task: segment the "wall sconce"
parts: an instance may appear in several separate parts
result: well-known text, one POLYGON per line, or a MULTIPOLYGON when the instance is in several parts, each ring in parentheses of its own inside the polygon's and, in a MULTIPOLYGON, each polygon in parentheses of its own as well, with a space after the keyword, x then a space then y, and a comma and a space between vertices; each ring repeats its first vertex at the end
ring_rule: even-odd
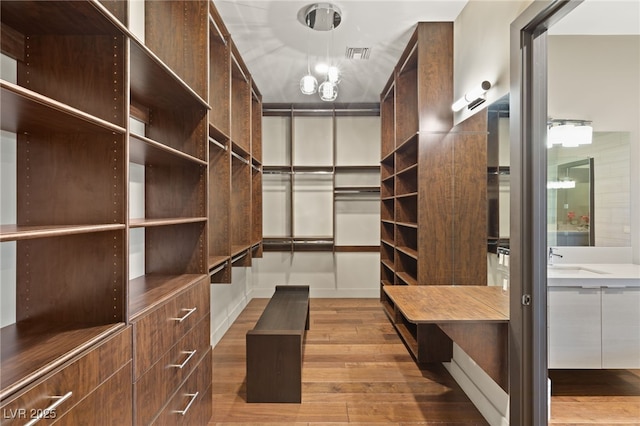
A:
POLYGON ((591 144, 592 140, 593 129, 591 125, 592 121, 582 120, 558 119, 550 119, 548 122, 547 147, 551 148, 555 145, 560 145, 563 147, 576 147, 580 145, 591 144))
POLYGON ((468 92, 462 97, 452 104, 452 111, 457 112, 467 106, 470 111, 486 101, 486 93, 491 87, 491 83, 485 80, 478 86, 474 88, 468 92))

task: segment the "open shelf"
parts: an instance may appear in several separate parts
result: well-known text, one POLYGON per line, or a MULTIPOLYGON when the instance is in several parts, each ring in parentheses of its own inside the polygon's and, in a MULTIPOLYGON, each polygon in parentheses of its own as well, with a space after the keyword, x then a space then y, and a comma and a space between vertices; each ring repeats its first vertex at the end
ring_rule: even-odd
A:
POLYGON ((206 102, 181 81, 176 75, 169 70, 145 47, 131 42, 131 91, 132 115, 145 123, 145 134, 147 138, 201 160, 206 161, 205 157, 206 150, 202 140, 207 137, 208 129, 206 118, 208 107, 206 102))
POLYGON ((231 141, 246 153, 251 153, 251 138, 250 134, 251 128, 251 115, 250 111, 251 101, 251 85, 248 77, 238 61, 238 57, 232 53, 231 59, 231 141))
POLYGON ((225 29, 218 25, 215 19, 210 18, 209 46, 209 102, 213 105, 210 111, 208 120, 211 128, 214 128, 216 133, 226 139, 230 138, 231 107, 230 92, 230 68, 231 54, 229 37, 225 29))
POLYGON ((27 240, 28 239, 57 237, 76 234, 81 234, 110 231, 122 230, 126 229, 124 224, 98 224, 96 225, 49 225, 29 226, 7 225, 0 225, 0 242, 27 240))
POLYGON ((171 165, 182 164, 191 167, 194 165, 207 165, 206 161, 192 156, 143 136, 138 135, 131 133, 130 140, 130 161, 140 164, 171 165))
POLYGON ((392 85, 388 91, 382 93, 380 105, 381 127, 381 158, 385 158, 395 150, 395 93, 394 88, 392 85))
MULTIPOLYGON (((208 15, 208 2, 187 0, 174 0, 170 1, 145 1, 145 46, 152 52, 182 81, 189 92, 194 92, 200 99, 206 99, 208 78, 207 71, 208 65, 206 61, 207 57, 202 48, 206 43, 208 29, 207 20, 201 18, 208 15)), ((160 87, 155 84, 156 90, 160 87)))
POLYGON ((15 84, 0 79, 1 91, 0 95, 2 111, 1 119, 2 129, 15 133, 35 132, 40 133, 93 133, 97 134, 116 133, 125 134, 125 129, 119 125, 90 114, 15 84))

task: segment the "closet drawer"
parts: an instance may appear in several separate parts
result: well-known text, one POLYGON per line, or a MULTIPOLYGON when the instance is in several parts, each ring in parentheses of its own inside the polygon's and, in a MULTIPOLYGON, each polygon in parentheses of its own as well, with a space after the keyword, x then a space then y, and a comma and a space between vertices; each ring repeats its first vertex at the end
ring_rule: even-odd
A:
MULTIPOLYGON (((39 415, 43 417, 37 425, 51 424, 61 417, 124 366, 131 361, 131 328, 127 327, 94 347, 87 352, 28 388, 11 399, 2 403, 2 425, 23 425, 39 415), (55 407, 47 412, 47 407, 55 407)), ((131 382, 131 369, 122 369, 128 371, 127 381, 131 382)))
POLYGON ((132 392, 131 388, 132 368, 131 361, 129 363, 83 400, 76 406, 57 421, 55 423, 56 426, 97 425, 106 426, 123 426, 132 424, 132 415, 131 402, 132 392))
POLYGON ((188 331, 205 316, 208 314, 210 308, 209 289, 209 281, 205 278, 137 320, 133 323, 134 331, 134 376, 136 380, 140 377, 188 331))
POLYGON ((134 384, 135 400, 135 417, 137 425, 148 424, 161 409, 170 397, 178 388, 181 383, 186 379, 210 348, 209 332, 210 328, 210 319, 208 314, 155 364, 134 384))
POLYGON ((172 398, 164 409, 153 423, 155 425, 170 425, 174 426, 189 425, 206 425, 212 414, 212 353, 210 348, 206 355, 195 370, 172 398))

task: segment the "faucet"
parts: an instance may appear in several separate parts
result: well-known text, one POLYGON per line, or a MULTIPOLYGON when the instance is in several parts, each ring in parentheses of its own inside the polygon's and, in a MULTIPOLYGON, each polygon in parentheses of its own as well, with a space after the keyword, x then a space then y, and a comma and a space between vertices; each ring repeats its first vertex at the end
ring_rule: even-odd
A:
POLYGON ((553 265, 553 257, 555 256, 561 258, 563 258, 563 255, 554 252, 554 248, 553 247, 549 247, 548 256, 548 265, 553 265))

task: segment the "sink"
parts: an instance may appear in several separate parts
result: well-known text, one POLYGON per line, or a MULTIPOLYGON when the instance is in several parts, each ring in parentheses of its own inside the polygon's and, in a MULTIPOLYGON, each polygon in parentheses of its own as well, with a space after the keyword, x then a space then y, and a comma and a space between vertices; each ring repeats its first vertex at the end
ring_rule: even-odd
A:
POLYGON ((547 267, 549 273, 553 273, 554 275, 559 274, 586 276, 590 276, 607 274, 606 272, 600 271, 593 269, 580 266, 560 265, 550 265, 547 267))

